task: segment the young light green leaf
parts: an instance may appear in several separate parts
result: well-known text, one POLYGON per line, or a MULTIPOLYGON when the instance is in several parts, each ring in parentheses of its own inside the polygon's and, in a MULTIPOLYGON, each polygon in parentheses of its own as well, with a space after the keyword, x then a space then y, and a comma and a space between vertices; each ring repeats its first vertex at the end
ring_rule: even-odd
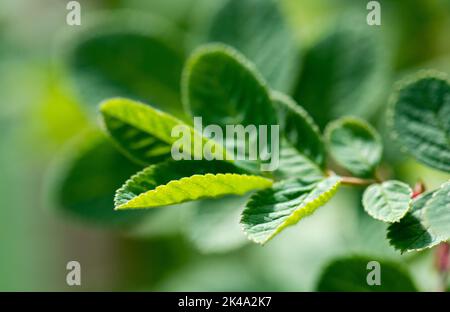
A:
MULTIPOLYGON (((203 137, 191 127, 170 115, 153 108, 147 105, 127 99, 115 98, 103 102, 100 109, 106 129, 124 153, 134 160, 142 164, 152 164, 161 161, 170 157, 173 144, 180 139, 178 136, 172 136, 172 131, 177 127, 183 127, 189 136, 191 143, 197 140, 201 145, 192 144, 187 149, 179 152, 198 157, 203 156, 203 144, 210 142, 214 147, 215 151, 220 151, 225 159, 224 149, 218 144, 203 137)), ((180 146, 181 150, 187 146, 180 146)))
POLYGON ((289 97, 279 92, 272 92, 272 98, 278 113, 278 119, 280 126, 280 132, 293 147, 300 153, 315 163, 320 167, 323 167, 325 162, 325 150, 323 141, 319 129, 307 112, 292 99, 289 97))
POLYGON ((201 47, 195 51, 189 59, 184 70, 182 86, 183 100, 186 110, 194 116, 202 116, 204 124, 212 124, 221 126, 225 130, 225 125, 275 125, 275 111, 272 105, 266 85, 251 63, 244 58, 240 53, 229 47, 219 44, 209 44, 201 47))
POLYGON ((247 204, 242 214, 241 223, 248 238, 257 243, 264 244, 275 236, 287 227, 295 224, 305 217, 311 214, 319 207, 325 204, 336 192, 340 184, 340 178, 336 176, 320 179, 308 178, 296 178, 279 182, 275 184, 272 188, 260 191, 253 195, 247 204))
POLYGON ((413 292, 418 291, 409 273, 398 263, 372 258, 365 256, 353 256, 344 258, 336 259, 327 266, 322 273, 317 286, 317 291, 334 292, 380 292, 393 292, 408 291, 413 292), (368 279, 368 274, 377 268, 368 267, 368 264, 373 261, 379 262, 380 268, 380 275, 381 281, 380 285, 369 285, 367 281, 368 279))
POLYGON ((414 199, 410 211, 399 221, 401 222, 391 224, 388 228, 387 238, 389 239, 391 245, 402 252, 418 251, 435 246, 441 241, 437 236, 431 233, 423 218, 426 204, 432 198, 433 192, 427 192, 414 199))
POLYGON ((380 184, 374 184, 367 188, 364 193, 362 202, 365 210, 369 215, 376 219, 386 222, 398 222, 409 210, 412 199, 412 195, 413 193, 410 187, 406 184, 400 181, 390 180, 392 181, 387 181, 380 184))
POLYGON ((450 83, 447 76, 439 73, 423 72, 400 84, 399 90, 394 95, 392 99, 391 122, 392 120, 396 138, 404 147, 405 149, 419 161, 429 166, 446 172, 450 172, 450 83))
POLYGON ((62 154, 59 162, 55 165, 51 191, 58 207, 63 212, 70 216, 99 225, 108 226, 127 226, 141 221, 149 213, 145 211, 115 212, 113 199, 115 191, 129 176, 141 168, 131 162, 117 151, 108 139, 100 134, 89 134, 82 137, 80 141, 72 145, 62 154))
POLYGON ((435 191, 432 197, 426 204, 424 211, 424 222, 429 229, 430 232, 437 237, 442 241, 450 240, 450 181, 443 184, 439 189, 435 191))
POLYGON ((382 153, 382 145, 380 137, 374 128, 363 120, 352 117, 345 117, 329 124, 326 129, 325 135, 327 146, 332 156, 336 161, 340 165, 354 174, 358 176, 368 176, 373 174, 375 168, 380 161, 382 153))
POLYGON ((231 45, 240 51, 248 58, 255 63, 270 84, 272 88, 286 92, 290 92, 297 77, 299 66, 300 55, 297 43, 282 14, 278 2, 271 0, 229 0, 217 14, 213 19, 208 41, 221 42, 231 45))
POLYGON ((184 40, 183 35, 169 23, 145 14, 128 12, 111 14, 107 16, 96 16, 89 19, 83 25, 83 31, 76 33, 76 37, 67 38, 67 42, 63 43, 65 52, 64 60, 78 92, 81 97, 87 105, 89 109, 93 109, 103 99, 113 97, 127 97, 146 102, 177 115, 182 113, 180 97, 180 78, 185 56, 184 40))
POLYGON ((367 26, 364 13, 356 15, 345 15, 336 25, 332 25, 332 30, 306 52, 303 61, 303 68, 296 89, 294 97, 311 115, 321 129, 330 121, 349 113, 365 118, 374 113, 379 105, 387 79, 385 79, 387 64, 383 44, 367 26))
POLYGON ((150 166, 129 179, 116 193, 115 202, 116 209, 126 209, 147 208, 171 205, 189 201, 207 198, 213 198, 225 195, 242 195, 252 190, 268 188, 272 185, 272 181, 262 177, 242 174, 240 170, 235 167, 230 163, 222 161, 211 161, 182 160, 178 161, 170 161, 150 166))

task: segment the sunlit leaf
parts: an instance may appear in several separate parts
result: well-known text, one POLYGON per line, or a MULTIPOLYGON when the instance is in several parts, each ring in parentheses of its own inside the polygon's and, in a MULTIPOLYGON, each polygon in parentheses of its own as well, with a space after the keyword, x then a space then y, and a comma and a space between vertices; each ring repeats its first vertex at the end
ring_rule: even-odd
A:
MULTIPOLYGON (((194 157, 204 157, 203 147, 209 140, 203 137, 190 126, 168 114, 141 103, 126 99, 118 98, 105 101, 100 108, 106 129, 124 153, 132 159, 144 164, 152 164, 171 157, 171 150, 174 144, 180 137, 171 135, 175 127, 182 127, 188 132, 190 144, 187 146, 180 146, 179 152, 194 157), (193 144, 196 140, 202 144, 193 144)), ((225 158, 226 157, 221 146, 211 141, 214 147, 214 150, 225 158)))
POLYGON ((363 197, 363 205, 366 212, 374 218, 386 222, 398 222, 409 210, 412 199, 412 195, 413 193, 410 187, 406 184, 400 181, 390 180, 392 181, 387 181, 380 184, 373 184, 365 190, 363 197))
POLYGON ((311 214, 318 208, 326 203, 336 192, 340 184, 340 178, 336 176, 326 178, 295 178, 276 183, 272 188, 260 191, 253 195, 247 204, 242 214, 241 223, 248 238, 257 243, 264 244, 287 227, 295 224, 305 217, 311 214))
POLYGON ((213 198, 225 195, 242 195, 250 191, 270 187, 273 181, 262 177, 243 174, 235 167, 229 163, 221 161, 207 161, 181 160, 179 161, 169 161, 148 167, 131 178, 117 191, 115 199, 115 205, 116 209, 124 209, 147 208, 163 206, 176 204, 184 202, 206 198, 213 198))

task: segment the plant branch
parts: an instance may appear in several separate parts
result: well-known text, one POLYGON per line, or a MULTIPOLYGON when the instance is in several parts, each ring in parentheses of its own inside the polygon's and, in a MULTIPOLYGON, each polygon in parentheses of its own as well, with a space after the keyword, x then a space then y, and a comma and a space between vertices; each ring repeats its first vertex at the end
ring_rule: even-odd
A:
MULTIPOLYGON (((359 186, 366 186, 377 182, 377 180, 375 179, 366 179, 349 176, 341 176, 341 180, 342 184, 346 185, 359 186)), ((328 170, 327 173, 329 175, 335 175, 336 173, 330 170, 328 170)))

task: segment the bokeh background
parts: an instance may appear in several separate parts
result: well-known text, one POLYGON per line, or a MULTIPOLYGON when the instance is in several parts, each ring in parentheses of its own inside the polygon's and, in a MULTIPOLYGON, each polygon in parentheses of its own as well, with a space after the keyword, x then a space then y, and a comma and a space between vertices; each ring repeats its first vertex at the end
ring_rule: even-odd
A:
POLYGON ((173 291, 239 291, 243 290, 314 291, 324 267, 338 257, 357 255, 393 261, 410 273, 419 290, 437 290, 439 283, 433 260, 433 250, 402 255, 387 244, 385 225, 368 217, 360 205, 361 190, 346 189, 312 216, 287 230, 263 247, 248 242, 239 227, 239 214, 244 201, 233 197, 119 215, 112 211, 114 190, 140 167, 119 154, 102 133, 96 111, 98 102, 109 95, 118 94, 143 99, 160 108, 179 115, 179 75, 185 59, 194 48, 204 42, 220 39, 235 44, 242 50, 250 40, 252 45, 245 51, 250 57, 262 51, 268 52, 254 61, 270 74, 270 62, 287 61, 285 76, 269 81, 300 100, 322 126, 332 118, 346 114, 358 114, 368 119, 385 137, 384 170, 390 175, 414 185, 420 177, 431 190, 450 177, 421 165, 400 152, 396 144, 390 140, 384 112, 395 81, 419 69, 436 69, 450 74, 450 0, 401 0, 381 1, 382 25, 370 27, 365 23, 367 12, 365 0, 281 0, 277 2, 286 37, 275 43, 260 38, 265 29, 250 30, 234 21, 252 20, 256 15, 273 27, 264 35, 274 37, 280 22, 271 12, 254 10, 251 4, 240 18, 224 14, 216 21, 227 0, 126 0, 81 1, 82 26, 69 26, 66 22, 66 0, 1 0, 0 8, 0 291, 152 290, 173 291), (80 261, 82 271, 82 286, 69 288, 66 283, 66 263, 72 260, 80 261), (360 70, 372 72, 367 82, 355 92, 352 78, 360 70), (115 40, 88 41, 116 29, 126 34, 115 40), (143 45, 138 39, 142 33, 153 38, 143 45))

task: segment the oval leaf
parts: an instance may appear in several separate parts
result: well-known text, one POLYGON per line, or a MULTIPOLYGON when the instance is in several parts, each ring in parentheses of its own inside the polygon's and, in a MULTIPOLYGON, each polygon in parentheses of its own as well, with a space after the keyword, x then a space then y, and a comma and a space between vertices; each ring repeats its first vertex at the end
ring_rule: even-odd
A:
POLYGON ((327 127, 325 135, 327 146, 332 156, 336 161, 340 165, 354 174, 360 176, 367 176, 373 174, 375 168, 380 161, 382 153, 382 145, 381 140, 376 130, 363 120, 352 117, 345 117, 331 123, 327 127))
POLYGON ((324 167, 325 157, 325 150, 323 141, 319 129, 307 112, 292 99, 289 97, 279 92, 272 92, 272 98, 278 113, 278 119, 281 133, 292 146, 299 152, 321 167, 324 167))
POLYGON ((55 193, 54 197, 60 209, 67 214, 92 223, 105 226, 123 226, 140 222, 147 213, 136 211, 115 213, 113 199, 115 191, 129 176, 141 168, 131 162, 117 151, 111 143, 103 136, 96 134, 83 135, 81 142, 71 146, 61 155, 61 159, 55 168, 51 191, 55 193))
POLYGON ((232 164, 219 161, 206 161, 182 160, 180 161, 169 161, 148 167, 131 178, 117 191, 115 199, 115 205, 116 209, 128 209, 157 207, 176 204, 189 201, 205 198, 213 198, 221 196, 234 194, 241 195, 252 190, 266 188, 272 186, 272 181, 262 177, 243 174, 239 173, 239 169, 235 168, 232 164))
POLYGON ((352 256, 335 260, 328 265, 322 273, 317 286, 317 291, 334 292, 388 292, 386 291, 397 292, 408 291, 413 292, 418 291, 410 275, 400 264, 389 261, 382 261, 372 258, 364 256, 352 256), (368 277, 372 270, 375 275, 377 268, 369 265, 372 261, 376 261, 375 265, 379 265, 378 269, 380 274, 381 285, 368 285, 368 277))
POLYGON ((203 144, 210 142, 218 152, 225 156, 223 148, 214 142, 203 137, 191 127, 170 115, 153 108, 147 105, 127 99, 117 98, 103 102, 100 109, 106 129, 124 153, 137 162, 144 164, 151 164, 161 161, 170 157, 173 144, 180 138, 172 135, 172 132, 175 127, 183 127, 187 132, 190 138, 190 142, 197 141, 203 143, 199 145, 193 144, 193 149, 189 145, 187 150, 180 151, 194 157, 203 157, 203 144))
POLYGON ((338 118, 350 112, 355 116, 367 117, 377 110, 386 82, 386 60, 384 46, 373 31, 366 25, 365 14, 347 15, 335 25, 333 25, 331 31, 327 34, 306 52, 303 61, 303 68, 296 89, 294 98, 310 113, 321 129, 331 120, 338 118))
POLYGON ((264 81, 251 64, 239 53, 233 49, 224 45, 212 44, 201 47, 190 57, 184 70, 182 87, 183 97, 183 103, 192 116, 202 116, 204 124, 220 125, 225 130, 225 125, 275 125, 275 113, 264 81))
POLYGON ((407 151, 419 161, 429 166, 446 172, 450 172, 450 83, 447 77, 443 74, 426 72, 421 73, 401 84, 398 91, 393 97, 392 121, 396 139, 405 147, 407 151))
POLYGON ((75 38, 70 37, 64 45, 65 51, 65 61, 78 92, 81 97, 91 110, 103 99, 113 97, 127 97, 147 102, 178 115, 181 111, 180 90, 180 78, 185 56, 183 44, 183 36, 169 24, 162 20, 156 19, 145 14, 133 13, 118 13, 105 17, 95 15, 95 21, 89 19, 82 32, 78 32, 75 38))
POLYGON ((444 241, 450 239, 450 181, 445 183, 436 191, 434 193, 432 197, 426 204, 424 211, 424 220, 430 231, 441 240, 444 241))
POLYGON ((323 179, 300 178, 287 180, 276 183, 272 188, 260 191, 253 195, 247 204, 242 214, 241 223, 248 238, 257 243, 264 244, 288 226, 295 224, 305 217, 313 213, 319 207, 325 204, 336 192, 340 184, 340 178, 336 176, 323 179))
POLYGON ((229 0, 213 19, 208 41, 221 42, 232 46, 240 51, 248 58, 253 61, 273 88, 278 90, 287 92, 291 91, 294 82, 297 77, 299 66, 300 55, 296 40, 284 19, 279 7, 278 2, 271 0, 229 0))
POLYGON ((393 181, 385 181, 381 184, 373 184, 365 190, 363 197, 363 205, 366 212, 374 218, 386 222, 398 222, 409 210, 413 192, 408 185, 399 181, 393 181))
POLYGON ((432 198, 433 192, 429 192, 421 195, 413 200, 410 212, 407 213, 400 221, 401 222, 391 224, 388 228, 387 238, 389 239, 391 245, 402 252, 418 251, 435 246, 441 241, 438 237, 429 231, 429 227, 425 223, 423 217, 424 213, 424 209, 428 201, 432 198))

